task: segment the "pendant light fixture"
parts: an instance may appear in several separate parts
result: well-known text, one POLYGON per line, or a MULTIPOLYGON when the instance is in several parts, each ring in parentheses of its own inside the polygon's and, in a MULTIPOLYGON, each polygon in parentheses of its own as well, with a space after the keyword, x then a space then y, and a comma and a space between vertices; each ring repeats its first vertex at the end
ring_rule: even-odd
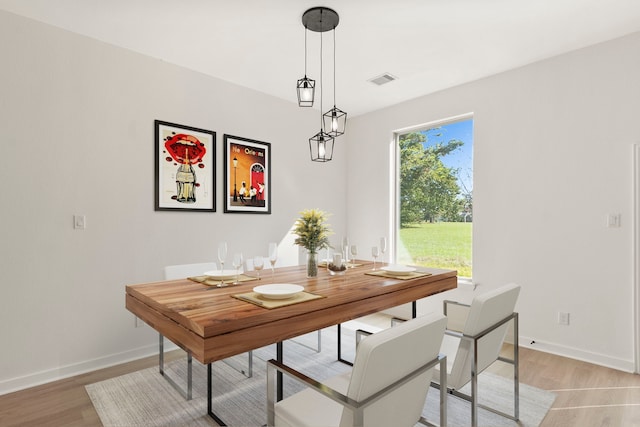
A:
POLYGON ((297 87, 298 103, 300 107, 311 107, 313 106, 315 91, 315 80, 309 79, 307 76, 307 29, 305 26, 305 71, 304 78, 297 80, 297 87))
POLYGON ((336 46, 335 39, 335 26, 333 32, 333 55, 334 59, 333 64, 333 97, 334 103, 333 108, 323 115, 324 125, 327 130, 327 133, 334 137, 337 137, 345 133, 347 113, 336 107, 336 79, 335 66, 336 62, 335 57, 336 46))
MULTIPOLYGON (((320 131, 309 139, 311 161, 326 162, 332 160, 333 149, 334 145, 334 139, 331 135, 324 131, 324 126, 323 117, 321 114, 320 121, 320 131)), ((322 32, 327 30, 322 30, 323 26, 323 14, 326 8, 313 8, 308 10, 303 16, 303 24, 305 24, 305 30, 308 28, 305 22, 305 16, 310 13, 314 13, 318 9, 318 22, 320 30, 313 30, 320 32, 320 112, 323 108, 322 102, 323 100, 323 69, 322 65, 323 53, 322 32)), ((335 25, 337 25, 337 14, 334 12, 336 19, 335 25)))
MULTIPOLYGON (((335 107, 335 29, 339 22, 339 16, 334 10, 324 7, 314 7, 306 11, 302 17, 302 22, 305 29, 305 79, 306 77, 306 40, 307 30, 309 30, 320 33, 320 131, 315 135, 309 139, 311 161, 326 162, 332 160, 335 137, 343 134, 346 120, 346 113, 340 110, 335 107), (322 68, 323 64, 322 37, 322 33, 329 31, 334 30, 334 108, 325 114, 322 114, 323 108, 322 102, 323 94, 322 68), (330 117, 328 122, 324 121, 327 113, 330 117), (325 132, 325 128, 329 130, 325 132)), ((298 95, 300 104, 301 93, 299 88, 298 95)), ((301 83, 304 79, 298 80, 298 88, 301 83)))

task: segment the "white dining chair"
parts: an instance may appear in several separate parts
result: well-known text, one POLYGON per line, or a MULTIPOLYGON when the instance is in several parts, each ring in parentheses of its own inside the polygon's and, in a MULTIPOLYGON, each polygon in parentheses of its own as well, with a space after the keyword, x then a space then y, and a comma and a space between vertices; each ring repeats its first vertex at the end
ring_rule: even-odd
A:
MULTIPOLYGON (((307 376, 284 364, 273 360, 267 361, 267 425, 281 427, 357 426, 378 427, 398 426, 411 427, 418 423, 429 424, 422 415, 434 366, 441 365, 443 373, 447 357, 438 354, 446 326, 446 317, 439 313, 416 318, 363 339, 357 350, 352 370, 348 373, 320 382, 307 376), (273 398, 277 372, 305 385, 305 389, 278 402, 273 398)), ((440 425, 446 426, 446 389, 440 389, 440 425)), ((440 380, 446 385, 446 374, 440 380)))
MULTIPOLYGON (((188 277, 201 276, 204 272, 217 270, 217 264, 214 262, 200 263, 164 266, 164 274, 165 280, 183 279, 188 277)), ((186 392, 181 390, 177 384, 168 376, 164 368, 164 336, 159 333, 159 364, 160 374, 164 376, 174 387, 184 395, 187 400, 190 400, 192 396, 192 365, 193 361, 190 353, 187 353, 187 388, 186 392)), ((249 350, 248 355, 247 369, 237 367, 227 359, 223 359, 224 362, 250 379, 253 375, 253 352, 249 350)))
MULTIPOLYGON (((453 301, 444 300, 444 314, 448 316, 449 321, 440 352, 447 355, 447 386, 449 393, 471 402, 471 427, 477 426, 477 415, 479 407, 516 421, 519 419, 519 382, 518 313, 514 312, 521 286, 514 284, 509 284, 475 296, 470 305, 466 305, 453 301), (514 407, 513 416, 478 403, 478 375, 497 360, 513 365, 514 407), (513 360, 500 355, 510 322, 513 322, 513 360), (460 389, 471 382, 471 394, 460 393, 460 389), (449 316, 452 310, 456 311, 456 316, 449 316), (460 319, 462 313, 461 308, 467 315, 460 319)), ((439 367, 435 369, 433 383, 437 385, 440 377, 439 367)))

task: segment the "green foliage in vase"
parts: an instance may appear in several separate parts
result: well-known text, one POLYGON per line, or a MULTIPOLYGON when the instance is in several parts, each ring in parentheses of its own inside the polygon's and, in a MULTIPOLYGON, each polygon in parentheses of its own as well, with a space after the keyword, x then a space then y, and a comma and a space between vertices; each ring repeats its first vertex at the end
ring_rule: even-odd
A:
POLYGON ((333 233, 326 222, 328 214, 322 211, 315 209, 301 211, 301 217, 296 220, 292 233, 298 236, 294 242, 297 245, 303 247, 308 251, 316 254, 319 250, 331 247, 328 237, 333 233))

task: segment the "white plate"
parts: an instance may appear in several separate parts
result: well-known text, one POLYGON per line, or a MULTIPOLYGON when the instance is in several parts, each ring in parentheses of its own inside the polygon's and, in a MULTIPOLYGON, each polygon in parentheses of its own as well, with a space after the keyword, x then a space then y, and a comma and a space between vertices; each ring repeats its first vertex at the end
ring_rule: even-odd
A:
POLYGON ((400 265, 388 265, 390 266, 381 267, 381 270, 393 275, 407 275, 417 270, 415 269, 417 268, 400 265))
POLYGON ((266 298, 271 299, 284 299, 289 298, 304 290, 303 286, 292 284, 270 284, 258 286, 253 288, 253 291, 266 298))
POLYGON ((205 275, 218 280, 225 280, 233 278, 235 278, 236 274, 236 270, 212 270, 214 271, 209 271, 202 273, 205 275))

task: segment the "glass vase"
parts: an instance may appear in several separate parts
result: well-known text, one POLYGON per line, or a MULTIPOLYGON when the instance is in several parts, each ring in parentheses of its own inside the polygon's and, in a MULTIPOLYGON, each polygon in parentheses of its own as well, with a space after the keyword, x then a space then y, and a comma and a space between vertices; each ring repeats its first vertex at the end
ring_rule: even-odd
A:
POLYGON ((308 251, 307 254, 307 277, 316 277, 318 273, 318 256, 316 252, 312 252, 308 251))

